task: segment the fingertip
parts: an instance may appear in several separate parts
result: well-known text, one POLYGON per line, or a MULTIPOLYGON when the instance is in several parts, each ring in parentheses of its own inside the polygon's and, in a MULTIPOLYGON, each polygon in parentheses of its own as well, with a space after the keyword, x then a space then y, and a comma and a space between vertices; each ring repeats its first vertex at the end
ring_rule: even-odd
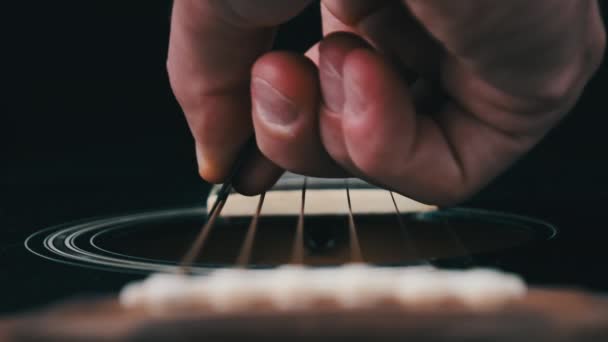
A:
MULTIPOLYGON (((244 195, 251 196, 257 195, 271 188, 281 176, 284 171, 261 154, 258 148, 256 147, 251 149, 248 155, 244 156, 246 159, 238 171, 238 173, 232 180, 234 189, 238 192, 244 195)), ((202 146, 196 143, 195 148, 199 175, 205 181, 212 184, 219 184, 227 181, 225 176, 232 172, 233 164, 228 168, 224 169, 220 167, 230 161, 221 162, 209 160, 206 155, 202 146)))
POLYGON ((318 126, 320 95, 318 74, 315 64, 309 59, 300 55, 284 52, 274 52, 261 57, 253 68, 252 76, 253 123, 256 134, 256 140, 261 152, 270 160, 284 169, 301 174, 320 176, 328 176, 343 175, 344 173, 331 159, 324 149, 320 139, 318 126))
POLYGON ((285 171, 279 167, 262 155, 258 149, 255 150, 244 165, 235 179, 233 185, 235 190, 240 193, 247 196, 252 196, 260 194, 270 189, 277 181, 283 173, 285 171))
POLYGON ((335 32, 326 36, 319 44, 319 77, 321 85, 322 101, 323 103, 320 109, 320 133, 323 145, 331 157, 339 164, 352 172, 355 171, 352 162, 349 157, 346 148, 343 135, 342 122, 345 99, 343 73, 343 66, 345 58, 351 51, 358 49, 372 49, 363 39, 358 36, 348 32, 335 32))
POLYGON ((319 45, 319 76, 323 103, 332 111, 337 113, 342 111, 344 103, 343 66, 345 56, 354 49, 363 48, 369 48, 369 46, 359 37, 350 33, 342 32, 337 32, 326 37, 319 45))
POLYGON ((277 141, 288 139, 305 123, 307 113, 312 112, 318 103, 318 85, 316 67, 308 58, 288 52, 273 52, 265 55, 256 62, 252 71, 252 79, 251 88, 253 108, 253 121, 258 145, 265 154, 271 158, 277 141))
POLYGON ((343 80, 344 90, 343 127, 345 135, 354 135, 359 136, 371 133, 376 123, 377 116, 381 114, 383 104, 387 96, 390 96, 390 89, 387 89, 387 84, 391 81, 390 77, 386 77, 383 71, 385 67, 379 57, 375 52, 365 49, 352 49, 344 58, 343 68, 344 82, 343 80))
POLYGON ((349 156, 356 168, 369 177, 378 181, 392 179, 394 174, 400 170, 391 170, 391 165, 396 165, 396 161, 406 158, 414 136, 415 114, 407 86, 381 55, 368 49, 354 49, 345 56, 343 68, 344 77, 345 101, 343 114, 342 127, 345 143, 349 156))
POLYGON ((298 89, 294 86, 293 82, 287 82, 293 78, 316 81, 316 67, 313 61, 298 54, 284 51, 273 51, 265 54, 258 59, 253 66, 252 71, 252 78, 261 78, 272 84, 279 84, 278 88, 286 89, 288 93, 298 93, 298 89))
POLYGON ((224 179, 229 172, 227 167, 223 167, 229 162, 228 160, 222 161, 215 159, 211 158, 212 153, 205 153, 204 147, 197 143, 195 147, 198 171, 199 176, 205 181, 212 184, 218 184, 224 181, 224 179))
POLYGON ((400 116, 408 116, 412 114, 413 110, 409 88, 405 82, 393 68, 389 62, 376 52, 368 49, 353 49, 345 56, 343 66, 345 97, 344 117, 346 123, 355 125, 358 119, 365 120, 383 119, 378 123, 391 119, 396 119, 400 116))
MULTIPOLYGON (((258 140, 268 134, 279 136, 286 136, 291 135, 293 130, 300 124, 302 112, 312 111, 318 100, 318 91, 316 67, 308 58, 286 52, 273 52, 265 55, 256 62, 252 71, 252 79, 251 88, 253 108, 253 120, 256 131, 262 131, 257 135, 258 140)), ((265 146, 261 146, 263 152, 265 146)))
POLYGON ((364 99, 368 102, 380 101, 386 93, 387 84, 392 84, 394 78, 392 74, 386 72, 387 64, 379 54, 373 50, 362 48, 351 49, 344 57, 343 68, 345 95, 350 100, 364 99))
POLYGON ((319 44, 319 52, 331 58, 330 54, 335 53, 342 53, 343 50, 347 52, 356 48, 365 48, 372 49, 371 45, 364 39, 360 36, 354 33, 345 31, 335 31, 325 36, 319 44))

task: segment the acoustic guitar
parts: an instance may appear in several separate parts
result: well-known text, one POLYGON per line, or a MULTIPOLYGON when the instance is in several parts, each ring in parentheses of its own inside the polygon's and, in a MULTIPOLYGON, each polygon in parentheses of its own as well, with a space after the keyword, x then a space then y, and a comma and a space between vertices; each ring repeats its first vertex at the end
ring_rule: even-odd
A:
MULTIPOLYGON (((406 268, 415 265, 432 265, 437 267, 464 268, 472 266, 496 266, 499 256, 515 252, 520 248, 549 240, 557 232, 551 225, 527 217, 469 209, 441 209, 423 204, 355 180, 307 179, 304 207, 305 216, 301 216, 304 178, 287 174, 264 197, 254 235, 250 234, 252 217, 259 206, 260 198, 231 194, 192 267, 195 271, 239 267, 266 269, 293 262, 294 248, 301 242, 303 250, 300 262, 310 267, 336 267, 352 261, 354 235, 361 260, 377 267, 406 268), (244 265, 238 264, 248 235, 253 236, 244 265), (298 242, 298 225, 302 220, 303 228, 298 242)), ((404 306, 391 303, 356 309, 327 305, 305 310, 281 310, 263 309, 223 313, 205 309, 176 311, 159 316, 140 308, 124 308, 115 297, 97 298, 77 298, 37 311, 3 319, 0 324, 0 341, 189 341, 194 340, 217 341, 265 340, 366 341, 372 340, 395 341, 595 341, 608 340, 608 297, 573 289, 531 287, 526 295, 491 310, 477 311, 454 301, 430 307, 404 306)), ((213 204, 219 188, 215 188, 207 200, 213 204)))

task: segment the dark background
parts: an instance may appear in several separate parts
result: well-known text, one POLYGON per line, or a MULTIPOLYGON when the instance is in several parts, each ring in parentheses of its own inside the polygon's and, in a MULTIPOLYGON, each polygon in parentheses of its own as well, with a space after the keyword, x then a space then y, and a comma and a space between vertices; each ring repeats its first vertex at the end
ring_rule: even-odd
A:
MULTIPOLYGON (((191 138, 180 110, 169 88, 165 66, 170 6, 169 1, 100 1, 28 2, 10 1, 2 4, 1 25, 0 172, 0 313, 22 309, 76 292, 115 291, 129 276, 56 265, 27 254, 23 248, 23 239, 33 231, 54 224, 85 217, 202 203, 208 187, 197 176, 191 138)), ((608 199, 607 116, 608 68, 602 67, 571 114, 533 151, 466 205, 527 214, 546 219, 557 224, 561 230, 560 237, 549 246, 521 262, 530 264, 527 277, 538 283, 562 283, 608 291, 608 278, 603 270, 608 260, 606 210, 608 199)), ((319 37, 318 8, 313 7, 302 16, 284 26, 277 40, 277 48, 304 51, 319 37)))

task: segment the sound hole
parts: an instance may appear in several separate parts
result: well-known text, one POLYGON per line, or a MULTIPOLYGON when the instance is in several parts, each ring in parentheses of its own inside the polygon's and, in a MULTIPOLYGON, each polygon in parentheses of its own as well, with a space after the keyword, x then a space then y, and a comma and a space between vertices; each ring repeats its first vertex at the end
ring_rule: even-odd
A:
MULTIPOLYGON (((363 256, 366 262, 389 265, 410 263, 422 260, 436 260, 456 258, 469 255, 503 251, 546 239, 554 232, 545 226, 494 215, 457 215, 436 214, 424 215, 403 215, 407 231, 406 235, 401 229, 395 215, 359 215, 355 218, 363 256)), ((182 257, 203 224, 203 220, 191 218, 164 220, 132 225, 106 231, 95 238, 95 245, 107 251, 132 257, 156 260, 160 262, 175 263, 182 257)), ((341 264, 349 261, 347 216, 306 216, 305 221, 305 263, 314 266, 341 264)), ((297 217, 261 217, 250 260, 251 266, 270 267, 288 263, 291 255, 297 217)), ((228 266, 234 264, 248 227, 250 218, 231 218, 219 220, 196 263, 203 266, 228 266)))

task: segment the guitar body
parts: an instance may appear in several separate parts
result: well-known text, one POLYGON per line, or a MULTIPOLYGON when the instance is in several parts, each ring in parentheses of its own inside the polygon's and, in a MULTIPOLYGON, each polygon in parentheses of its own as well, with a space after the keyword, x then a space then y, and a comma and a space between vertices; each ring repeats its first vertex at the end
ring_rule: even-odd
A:
MULTIPOLYGON (((203 309, 179 310, 159 315, 142 309, 122 307, 115 297, 74 299, 39 311, 5 319, 0 322, 0 341, 187 341, 298 340, 332 341, 341 340, 364 341, 376 340, 393 341, 593 341, 608 340, 608 298, 575 290, 533 288, 523 297, 491 310, 480 311, 449 301, 430 307, 389 303, 366 308, 349 309, 329 304, 303 310, 278 311, 266 308, 230 313, 220 313, 203 309)), ((401 266, 427 264, 466 267, 479 264, 494 266, 498 255, 505 255, 534 244, 544 243, 555 235, 555 228, 543 222, 519 216, 468 209, 439 209, 398 196, 393 203, 390 193, 362 182, 349 180, 353 216, 363 260, 370 264, 401 266)), ((308 179, 304 213, 304 264, 311 266, 338 265, 350 261, 350 238, 344 181, 308 179)), ((290 262, 296 225, 300 213, 302 178, 288 174, 267 194, 260 216, 248 266, 257 267, 273 267, 290 262)), ((203 273, 219 267, 233 267, 259 199, 232 193, 194 267, 203 273)), ((184 241, 164 240, 163 236, 177 239, 180 230, 168 220, 160 229, 159 238, 139 239, 138 253, 157 253, 158 249, 184 246, 184 241)), ((124 226, 141 224, 139 215, 120 219, 124 226)), ((113 242, 112 247, 127 255, 136 249, 113 242)), ((126 239, 140 231, 154 234, 144 229, 127 229, 121 236, 126 239)), ((136 260, 159 259, 158 255, 139 254, 136 260)), ((166 263, 176 263, 175 253, 166 253, 166 263)), ((208 202, 214 203, 213 191, 208 202)))
POLYGON ((571 290, 532 289, 527 296, 498 310, 480 313, 447 303, 439 308, 432 309, 418 308, 402 308, 390 305, 362 310, 349 310, 326 307, 315 310, 284 312, 279 313, 268 311, 231 314, 213 314, 202 311, 188 311, 165 316, 150 315, 143 311, 122 309, 115 299, 77 300, 55 306, 41 312, 20 317, 5 323, 0 336, 2 341, 182 341, 248 341, 253 340, 276 341, 405 341, 564 341, 608 341, 608 299, 571 290))

